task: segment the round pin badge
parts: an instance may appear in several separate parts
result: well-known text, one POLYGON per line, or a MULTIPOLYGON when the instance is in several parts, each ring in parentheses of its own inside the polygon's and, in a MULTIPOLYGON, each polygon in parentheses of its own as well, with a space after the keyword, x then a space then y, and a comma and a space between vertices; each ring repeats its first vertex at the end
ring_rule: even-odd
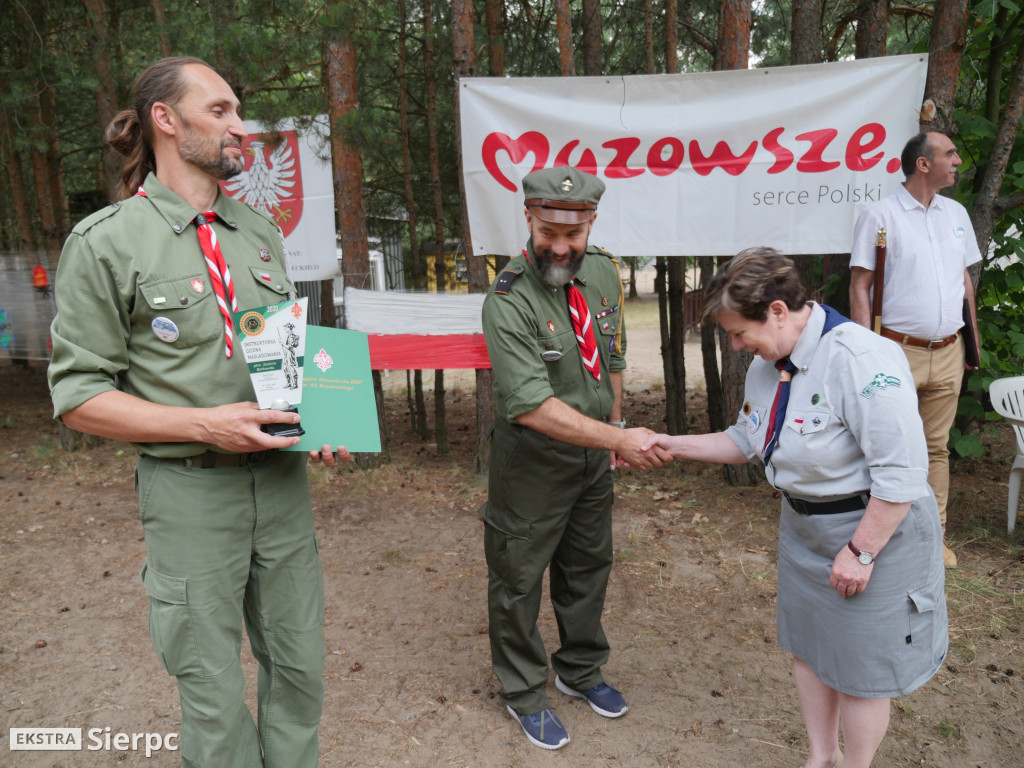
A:
POLYGON ((748 429, 751 434, 756 433, 759 427, 760 423, 760 419, 758 414, 756 411, 752 411, 748 417, 748 429))
POLYGON ((155 335, 164 342, 170 343, 176 341, 179 337, 179 330, 175 323, 162 315, 153 319, 151 323, 151 327, 155 335))
POLYGON ((812 395, 811 400, 811 404, 813 405, 817 405, 820 401, 820 395, 816 393, 812 395))

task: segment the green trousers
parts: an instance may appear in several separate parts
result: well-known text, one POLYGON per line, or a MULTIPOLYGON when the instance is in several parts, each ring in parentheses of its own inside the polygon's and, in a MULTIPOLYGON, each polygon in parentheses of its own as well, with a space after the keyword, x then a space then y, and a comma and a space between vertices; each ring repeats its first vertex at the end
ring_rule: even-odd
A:
POLYGON ((503 700, 519 714, 533 714, 549 707, 544 687, 548 678, 547 655, 537 627, 544 573, 550 564, 551 600, 558 628, 560 647, 550 658, 557 675, 572 688, 587 689, 603 682, 601 667, 608 659, 609 645, 600 622, 613 558, 611 517, 613 484, 608 451, 581 448, 557 441, 532 430, 496 418, 491 458, 488 500, 479 511, 485 522, 484 545, 489 574, 488 603, 491 653, 503 700))
POLYGON ((323 697, 323 580, 313 525, 303 452, 279 452, 249 466, 204 469, 139 457, 137 483, 148 558, 141 575, 150 599, 149 627, 153 647, 168 673, 177 677, 182 714, 181 753, 185 768, 314 768, 318 762, 318 733, 323 697), (258 727, 244 702, 245 685, 240 658, 243 621, 258 665, 258 727))

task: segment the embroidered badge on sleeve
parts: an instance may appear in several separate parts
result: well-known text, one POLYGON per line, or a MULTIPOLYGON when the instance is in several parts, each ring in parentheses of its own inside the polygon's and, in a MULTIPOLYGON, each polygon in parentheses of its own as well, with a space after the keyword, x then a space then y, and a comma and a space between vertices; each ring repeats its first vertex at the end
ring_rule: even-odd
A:
POLYGON ((899 378, 882 373, 878 373, 874 377, 872 381, 860 391, 861 396, 868 398, 872 397, 879 389, 884 389, 890 386, 901 387, 901 382, 899 378))

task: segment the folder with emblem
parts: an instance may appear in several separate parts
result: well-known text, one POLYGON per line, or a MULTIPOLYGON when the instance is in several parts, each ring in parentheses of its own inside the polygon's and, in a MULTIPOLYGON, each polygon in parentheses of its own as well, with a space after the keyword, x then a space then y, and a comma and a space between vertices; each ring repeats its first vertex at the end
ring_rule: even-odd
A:
POLYGON ((306 430, 299 444, 287 450, 319 450, 325 444, 335 448, 342 444, 351 452, 380 452, 381 444, 372 377, 367 333, 315 326, 306 326, 305 366, 300 407, 301 425, 306 430))

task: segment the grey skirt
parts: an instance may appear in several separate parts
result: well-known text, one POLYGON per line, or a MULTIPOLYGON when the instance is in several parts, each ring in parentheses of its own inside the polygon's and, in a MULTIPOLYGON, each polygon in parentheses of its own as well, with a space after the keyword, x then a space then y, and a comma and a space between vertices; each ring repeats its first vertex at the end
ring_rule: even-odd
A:
POLYGON ((828 584, 835 555, 850 541, 864 510, 828 515, 799 515, 783 498, 778 551, 777 637, 780 647, 807 663, 822 683, 845 694, 871 699, 904 695, 916 689, 933 676, 945 657, 948 645, 948 622, 944 591, 944 567, 942 561, 942 535, 935 499, 930 495, 915 502, 875 562, 873 572, 865 591, 844 599, 828 584))

